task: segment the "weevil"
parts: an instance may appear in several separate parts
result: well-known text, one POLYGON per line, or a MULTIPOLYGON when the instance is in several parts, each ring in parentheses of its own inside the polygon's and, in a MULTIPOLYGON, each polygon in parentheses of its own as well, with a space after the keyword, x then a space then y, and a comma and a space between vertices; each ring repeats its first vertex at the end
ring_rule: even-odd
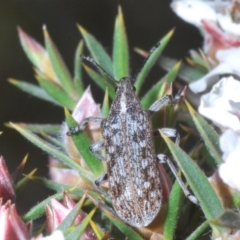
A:
MULTIPOLYGON (((91 117, 84 120, 79 126, 71 128, 67 134, 70 135, 83 130, 88 122, 94 122, 100 124, 103 140, 99 142, 93 143, 90 147, 90 151, 100 159, 107 162, 107 173, 95 181, 97 188, 106 195, 99 186, 102 182, 108 180, 109 184, 109 194, 112 201, 113 207, 119 217, 128 224, 135 227, 141 227, 148 226, 156 217, 160 210, 162 202, 162 189, 159 170, 158 166, 159 162, 167 162, 183 189, 185 195, 189 197, 192 202, 197 203, 196 197, 192 196, 178 175, 176 169, 168 157, 163 154, 156 154, 154 144, 152 122, 151 117, 153 113, 158 111, 167 104, 173 104, 179 99, 181 94, 179 94, 174 98, 171 96, 167 95, 153 103, 148 110, 144 110, 139 99, 135 93, 134 83, 134 79, 130 77, 124 77, 117 82, 116 96, 111 105, 109 116, 107 118, 91 117), (98 153, 105 148, 106 157, 98 153)), ((163 128, 160 130, 170 137, 174 137, 177 145, 179 142, 179 134, 175 129, 167 128, 163 128)), ((89 61, 102 70, 111 78, 115 81, 108 73, 91 58, 82 56, 89 61)), ((150 50, 151 54, 156 47, 150 50)))

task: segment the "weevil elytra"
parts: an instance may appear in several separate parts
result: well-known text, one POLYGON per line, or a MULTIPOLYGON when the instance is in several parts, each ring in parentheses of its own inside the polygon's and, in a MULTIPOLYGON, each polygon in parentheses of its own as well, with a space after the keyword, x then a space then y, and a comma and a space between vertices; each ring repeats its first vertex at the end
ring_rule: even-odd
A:
MULTIPOLYGON (((160 211, 162 200, 162 188, 160 178, 160 174, 158 166, 159 162, 167 162, 183 189, 186 196, 190 196, 191 200, 196 203, 197 201, 188 191, 179 177, 175 168, 171 162, 165 155, 161 154, 157 155, 154 146, 153 133, 151 115, 159 110, 168 103, 173 103, 177 101, 180 95, 173 99, 172 97, 167 95, 153 103, 148 111, 143 109, 139 100, 134 91, 134 79, 128 77, 124 77, 118 82, 118 86, 116 92, 116 97, 112 103, 109 116, 105 118, 90 117, 86 119, 78 126, 70 129, 67 134, 71 135, 84 129, 85 125, 90 121, 100 124, 102 132, 103 141, 95 143, 90 147, 91 152, 99 158, 107 163, 107 173, 95 182, 99 190, 101 181, 109 180, 109 193, 114 209, 119 217, 125 222, 132 226, 137 227, 148 226, 155 218, 160 211), (105 149, 106 157, 101 155, 99 151, 105 149)), ((176 138, 176 144, 179 144, 179 135, 175 129, 163 128, 162 130, 167 136, 176 138)), ((82 57, 101 69, 110 77, 113 78, 107 73, 92 59, 87 57, 82 57)), ((149 52, 152 53, 154 49, 149 52)))

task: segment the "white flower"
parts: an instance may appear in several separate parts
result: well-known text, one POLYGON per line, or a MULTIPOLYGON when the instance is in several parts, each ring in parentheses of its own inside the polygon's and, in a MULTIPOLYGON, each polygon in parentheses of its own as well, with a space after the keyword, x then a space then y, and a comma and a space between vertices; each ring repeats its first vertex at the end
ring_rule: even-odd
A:
POLYGON ((233 131, 234 130, 228 129, 230 130, 225 131, 221 137, 220 138, 220 147, 223 152, 223 157, 224 163, 220 165, 219 170, 219 175, 223 181, 225 183, 234 189, 240 190, 240 135, 233 131))
POLYGON ((196 26, 197 27, 202 28, 202 19, 204 19, 216 21, 217 16, 213 8, 212 8, 208 5, 202 1, 195 0, 195 1, 190 0, 187 0, 183 1, 174 1, 170 4, 174 12, 181 18, 185 21, 196 26))
POLYGON ((232 130, 233 129, 227 129, 222 135, 219 140, 220 147, 223 153, 222 159, 226 162, 227 162, 231 154, 235 151, 240 151, 240 135, 232 130))
POLYGON ((232 20, 232 17, 229 15, 217 14, 217 19, 220 26, 225 32, 230 34, 240 36, 240 24, 236 23, 235 24, 232 20))
POLYGON ((203 95, 201 98, 199 109, 199 113, 206 117, 210 119, 218 126, 222 129, 232 129, 240 132, 240 123, 239 119, 240 115, 240 82, 236 80, 232 77, 222 78, 218 83, 213 86, 212 90, 208 93, 203 95))
POLYGON ((240 26, 239 22, 235 22, 235 15, 237 11, 234 4, 227 1, 216 1, 184 0, 180 0, 172 2, 171 6, 174 12, 185 21, 199 28, 204 38, 203 50, 207 54, 208 58, 213 63, 216 59, 216 52, 221 49, 225 49, 240 46, 240 26))
POLYGON ((189 88, 195 93, 203 92, 204 91, 210 86, 219 81, 219 76, 225 74, 230 74, 235 75, 240 77, 240 47, 236 47, 238 48, 232 48, 224 50, 218 50, 216 57, 220 64, 203 77, 200 79, 190 84, 189 83, 189 88))

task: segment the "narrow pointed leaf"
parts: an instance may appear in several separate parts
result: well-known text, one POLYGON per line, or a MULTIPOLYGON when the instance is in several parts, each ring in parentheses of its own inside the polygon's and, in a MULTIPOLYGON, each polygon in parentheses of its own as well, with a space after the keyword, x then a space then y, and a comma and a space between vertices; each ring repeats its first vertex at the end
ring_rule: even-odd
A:
POLYGON ((179 69, 181 65, 181 62, 177 62, 175 66, 163 77, 145 94, 141 101, 142 105, 145 109, 149 108, 152 103, 157 100, 159 96, 159 92, 161 91, 161 88, 164 82, 168 83, 169 84, 173 82, 177 76, 179 69))
POLYGON ((58 78, 61 83, 63 89, 70 94, 74 96, 75 95, 75 91, 71 75, 60 54, 52 40, 46 28, 46 26, 44 26, 43 29, 45 44, 45 46, 49 55, 53 68, 58 78))
POLYGON ((183 197, 183 192, 178 182, 176 181, 175 181, 170 194, 168 202, 168 206, 167 211, 164 222, 164 237, 167 239, 174 239, 175 232, 176 226, 177 228, 177 223, 179 219, 179 215, 182 207, 183 197))
MULTIPOLYGON (((210 220, 217 217, 223 212, 223 208, 218 197, 210 184, 207 178, 202 171, 191 158, 168 138, 160 130, 160 133, 164 140, 167 144, 175 160, 182 171, 189 185, 195 196, 196 196, 205 215, 206 219, 210 220)), ((212 227, 214 230, 215 228, 213 225, 212 227)), ((220 228, 217 229, 220 230, 220 228)))
POLYGON ((59 139, 55 137, 53 137, 45 133, 41 132, 40 131, 40 136, 49 143, 53 145, 58 148, 60 148, 58 149, 64 152, 65 151, 65 147, 63 142, 59 139))
MULTIPOLYGON (((74 189, 73 186, 66 185, 52 181, 46 178, 38 177, 31 177, 30 179, 36 183, 40 184, 48 188, 57 192, 61 192, 61 191, 73 189, 74 192, 75 191, 74 195, 75 194, 77 193, 78 196, 83 196, 84 194, 84 192, 82 190, 78 188, 74 189)), ((73 194, 73 192, 70 193, 73 194)))
POLYGON ((79 225, 66 236, 66 240, 76 240, 80 239, 84 232, 86 228, 90 222, 96 210, 97 209, 94 209, 89 213, 88 214, 79 225))
POLYGON ((82 207, 86 197, 86 194, 84 194, 84 195, 80 200, 74 207, 70 212, 64 219, 61 223, 57 228, 57 230, 59 230, 63 232, 64 232, 72 225, 73 225, 74 222, 82 207))
MULTIPOLYGON (((89 148, 91 145, 92 144, 86 133, 83 131, 80 132, 75 134, 71 136, 75 145, 77 148, 80 154, 83 158, 85 162, 94 175, 94 176, 98 176, 102 174, 103 172, 104 171, 102 162, 97 158, 90 152, 89 148)), ((72 117, 68 111, 65 111, 66 121, 68 125, 68 127, 72 127, 77 126, 77 124, 73 117, 72 117)))
POLYGON ((140 91, 141 87, 149 72, 158 59, 162 52, 165 48, 174 32, 172 29, 169 33, 160 40, 160 44, 157 48, 151 55, 147 60, 137 77, 135 84, 136 89, 137 93, 140 91))
POLYGON ((106 87, 106 89, 103 102, 101 112, 103 117, 108 117, 109 113, 110 106, 109 103, 110 105, 109 100, 108 90, 106 87))
POLYGON ((50 96, 49 95, 45 90, 33 84, 28 83, 26 82, 13 79, 9 79, 8 81, 12 84, 20 89, 25 92, 33 96, 41 99, 52 103, 60 106, 62 105, 50 96))
POLYGON ((71 168, 72 168, 79 172, 79 174, 83 177, 87 179, 91 182, 93 179, 93 177, 91 173, 85 170, 85 169, 75 162, 69 157, 63 153, 59 151, 60 150, 56 148, 48 143, 44 141, 36 135, 23 128, 22 128, 16 124, 11 123, 12 127, 15 129, 26 138, 31 142, 38 147, 42 149, 51 155, 55 157, 67 165, 71 168))
MULTIPOLYGON (((207 72, 193 67, 186 64, 182 63, 182 65, 178 75, 184 82, 189 83, 194 82, 194 81, 199 79, 204 76, 207 72)), ((159 62, 159 65, 164 69, 168 71, 178 62, 177 60, 167 57, 165 57, 161 56, 158 62, 159 62)))
POLYGON ((70 109, 71 110, 73 110, 76 104, 72 98, 67 94, 65 90, 62 89, 59 85, 52 81, 47 80, 38 78, 38 81, 41 87, 56 101, 64 107, 66 107, 70 109))
POLYGON ((113 76, 113 68, 111 60, 109 56, 104 49, 100 43, 89 33, 81 26, 78 26, 79 29, 84 39, 93 59, 106 71, 112 76, 113 76))
POLYGON ((105 234, 103 231, 104 231, 98 224, 93 221, 90 221, 90 224, 98 240, 104 240, 103 238, 105 234))
POLYGON ((44 72, 46 73, 49 69, 51 72, 51 66, 47 66, 50 67, 46 70, 45 68, 47 64, 48 65, 47 63, 50 63, 49 60, 47 51, 44 48, 41 44, 40 44, 34 39, 27 34, 19 27, 17 28, 18 32, 18 33, 22 47, 25 53, 34 66, 39 69, 43 69, 47 71, 44 72))
POLYGON ((15 190, 16 194, 20 192, 23 187, 26 186, 26 185, 29 181, 29 177, 31 177, 36 173, 37 169, 35 169, 32 171, 21 179, 21 180, 18 181, 16 187, 15 185, 15 190))
MULTIPOLYGON (((32 124, 18 123, 14 123, 20 127, 32 132, 37 133, 44 132, 48 134, 59 134, 59 130, 60 131, 62 126, 57 124, 32 124)), ((11 127, 11 125, 9 124, 5 124, 6 126, 11 127)))
POLYGON ((63 196, 63 193, 61 192, 48 197, 48 198, 39 203, 33 207, 23 216, 23 220, 27 222, 30 221, 32 221, 42 216, 45 212, 45 206, 50 204, 50 198, 53 198, 57 200, 62 200, 63 196))
POLYGON ((97 84, 104 92, 106 88, 108 88, 108 92, 110 97, 113 99, 115 95, 115 91, 113 85, 113 84, 114 83, 110 82, 96 72, 87 66, 85 64, 84 67, 89 76, 93 79, 96 84, 97 84))
MULTIPOLYGON (((69 193, 76 196, 81 197, 83 196, 85 192, 81 189, 79 187, 75 187, 59 183, 52 181, 48 179, 39 177, 32 176, 29 178, 33 181, 57 192, 67 191, 69 193)), ((101 196, 99 196, 99 194, 93 191, 88 190, 89 193, 96 198, 101 198, 101 196)))
POLYGON ((120 6, 119 5, 118 11, 118 15, 115 22, 114 36, 113 41, 113 59, 114 77, 117 81, 123 77, 129 76, 129 57, 128 44, 127 37, 125 29, 123 14, 120 6))
POLYGON ((208 70, 208 66, 209 67, 207 62, 206 61, 202 56, 200 53, 195 50, 190 50, 190 54, 193 61, 204 69, 207 70, 208 70))
POLYGON ((206 120, 205 120, 193 109, 189 103, 185 100, 186 105, 191 115, 196 127, 198 130, 204 142, 206 147, 213 158, 215 159, 216 165, 222 163, 221 152, 220 154, 219 143, 219 138, 217 134, 213 128, 208 124, 206 120))
MULTIPOLYGON (((12 175, 12 181, 14 185, 18 184, 19 181, 22 177, 24 168, 26 165, 28 157, 28 154, 26 154, 26 155, 23 159, 20 164, 12 175)), ((34 172, 30 173, 30 176, 34 175, 32 173, 34 172)), ((16 188, 15 189, 16 191, 16 188)))
POLYGON ((75 53, 74 66, 74 85, 78 93, 79 98, 83 93, 84 91, 84 87, 82 77, 82 60, 81 56, 83 52, 84 44, 83 40, 81 40, 78 45, 75 53))
POLYGON ((204 232, 207 228, 209 226, 209 222, 207 221, 204 222, 193 231, 195 232, 190 233, 192 234, 185 239, 188 240, 192 240, 201 239, 201 235, 202 236, 204 232))

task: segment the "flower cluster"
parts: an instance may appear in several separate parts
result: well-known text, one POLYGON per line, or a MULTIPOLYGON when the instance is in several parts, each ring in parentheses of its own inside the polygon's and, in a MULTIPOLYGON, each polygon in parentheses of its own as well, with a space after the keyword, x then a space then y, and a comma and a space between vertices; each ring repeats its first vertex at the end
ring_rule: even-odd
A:
MULTIPOLYGON (((56 230, 58 226, 62 223, 67 216, 76 205, 72 199, 65 193, 63 193, 63 204, 55 199, 51 198, 50 200, 50 204, 45 206, 46 212, 47 233, 50 235, 45 237, 41 234, 35 237, 32 237, 32 222, 26 223, 20 217, 17 212, 16 206, 14 202, 15 197, 15 193, 13 183, 3 157, 0 157, 0 230, 0 239, 3 240, 63 240, 65 239, 63 234, 60 230, 56 230)), ((85 230, 80 238, 82 240, 96 240, 96 237, 91 227, 89 225, 85 230)), ((80 210, 75 220, 74 225, 79 225, 83 221, 87 214, 80 210)))
POLYGON ((64 240, 63 232, 59 231, 51 231, 51 236, 45 237, 41 235, 35 238, 31 238, 31 223, 25 224, 18 214, 14 203, 15 195, 14 187, 8 170, 3 157, 0 157, 0 230, 1 228, 0 235, 0 240, 7 240, 9 239, 14 240, 39 240, 43 239, 48 240, 64 240))
POLYGON ((219 166, 219 174, 223 181, 232 188, 240 190, 240 176, 239 172, 240 166, 240 84, 240 25, 239 21, 240 11, 240 6, 239 1, 231 1, 231 4, 227 1, 212 1, 210 6, 210 1, 173 1, 172 8, 176 14, 186 21, 198 27, 203 35, 204 39, 204 44, 203 49, 208 61, 212 67, 211 71, 200 79, 194 82, 189 85, 190 90, 195 93, 208 92, 201 96, 199 109, 199 113, 212 120, 214 124, 220 128, 222 132, 220 139, 220 147, 223 153, 222 159, 225 162, 219 166))

